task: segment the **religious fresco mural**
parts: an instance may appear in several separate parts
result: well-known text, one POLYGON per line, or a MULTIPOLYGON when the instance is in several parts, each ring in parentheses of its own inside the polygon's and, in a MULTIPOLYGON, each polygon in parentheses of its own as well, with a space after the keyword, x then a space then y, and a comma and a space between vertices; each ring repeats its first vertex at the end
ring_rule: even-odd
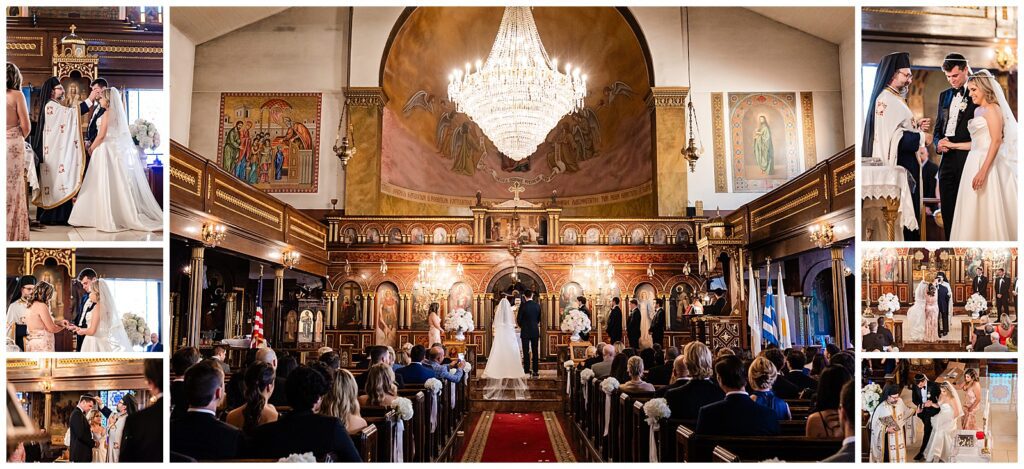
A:
POLYGON ((668 303, 668 311, 670 318, 671 329, 676 330, 684 330, 689 327, 688 321, 685 320, 684 315, 689 313, 689 308, 691 303, 695 297, 695 292, 692 286, 685 283, 677 283, 671 290, 668 303))
POLYGON ((545 244, 545 236, 547 228, 547 215, 535 214, 518 214, 518 222, 513 223, 513 214, 496 214, 488 215, 485 219, 485 234, 489 243, 507 243, 513 236, 512 230, 513 225, 517 226, 517 235, 521 244, 545 244))
POLYGON ((396 334, 398 323, 399 295, 397 287, 393 284, 385 281, 378 286, 374 297, 376 306, 375 316, 376 318, 374 326, 375 332, 375 345, 390 345, 395 346, 396 334))
POLYGON ((728 124, 730 144, 730 156, 733 192, 769 192, 802 172, 801 146, 798 139, 797 100, 796 93, 747 93, 728 93, 728 124))
POLYGON ((472 303, 473 293, 472 288, 465 282, 457 282, 451 287, 448 299, 449 302, 448 311, 454 311, 461 309, 468 311, 472 311, 472 303))
POLYGON ((559 308, 563 315, 570 308, 574 308, 578 307, 577 297, 581 296, 583 293, 582 287, 577 282, 569 282, 562 287, 559 299, 559 308))
POLYGON ((318 186, 318 170, 322 93, 221 93, 217 161, 221 168, 243 181, 269 193, 316 193, 318 186))
POLYGON ((428 321, 429 308, 432 301, 429 293, 424 289, 414 289, 412 292, 412 298, 413 302, 412 309, 412 318, 411 327, 415 330, 425 330, 429 328, 429 319, 428 321))
POLYGON ((446 98, 452 57, 470 60, 487 55, 503 10, 497 7, 461 7, 457 8, 416 8, 396 34, 386 58, 382 84, 389 99, 383 114, 381 192, 402 199, 433 204, 463 207, 474 204, 478 189, 485 203, 511 199, 506 189, 516 181, 524 187, 523 199, 548 201, 556 189, 558 202, 563 207, 595 205, 631 200, 652 193, 652 137, 651 114, 644 100, 650 90, 648 67, 641 44, 622 13, 613 8, 535 8, 533 12, 539 32, 551 57, 588 65, 588 96, 582 110, 564 117, 529 158, 516 162, 501 154, 475 124, 446 98), (433 54, 426 51, 444 48, 446 54, 433 54), (586 29, 567 26, 587 23, 586 29))
POLYGON ((362 303, 363 297, 361 289, 357 283, 353 281, 348 281, 341 285, 339 298, 340 326, 345 327, 353 327, 361 324, 362 314, 362 303))

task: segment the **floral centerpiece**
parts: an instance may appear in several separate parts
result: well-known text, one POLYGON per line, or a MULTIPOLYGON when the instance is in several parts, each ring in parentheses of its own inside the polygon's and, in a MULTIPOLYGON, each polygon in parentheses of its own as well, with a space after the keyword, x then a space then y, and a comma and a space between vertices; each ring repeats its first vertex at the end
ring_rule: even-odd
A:
POLYGON ((891 318, 895 312, 899 310, 900 306, 900 301, 898 297, 891 293, 885 293, 878 298, 878 309, 885 313, 886 317, 891 318))
POLYGON ((576 342, 581 340, 580 334, 591 331, 591 322, 589 317, 578 309, 572 309, 566 314, 561 323, 560 329, 563 332, 572 334, 571 341, 576 342))
POLYGON ((160 145, 161 141, 159 132, 155 124, 147 120, 139 118, 129 125, 129 130, 135 144, 140 151, 139 156, 145 164, 146 150, 156 150, 160 145))
POLYGON ((873 412, 881 400, 882 388, 876 383, 870 383, 862 388, 862 403, 864 410, 870 413, 873 412))
POLYGON ((472 315, 464 309, 460 308, 448 314, 445 319, 444 324, 445 330, 449 332, 455 332, 455 339, 461 341, 465 340, 465 332, 472 332, 475 328, 472 315))
POLYGON ((132 313, 125 313, 122 317, 122 322, 128 337, 131 343, 136 346, 140 346, 145 344, 151 332, 144 318, 132 313))
POLYGON ((966 300, 965 309, 970 312, 973 319, 978 319, 981 313, 987 309, 987 300, 983 296, 978 293, 974 293, 966 300))

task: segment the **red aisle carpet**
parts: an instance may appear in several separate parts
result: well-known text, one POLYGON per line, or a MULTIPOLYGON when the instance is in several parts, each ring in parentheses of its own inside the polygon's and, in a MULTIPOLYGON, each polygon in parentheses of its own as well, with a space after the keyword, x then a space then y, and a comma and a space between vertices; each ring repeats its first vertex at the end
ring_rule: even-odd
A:
POLYGON ((576 462, 566 437, 553 412, 519 414, 515 413, 496 413, 488 411, 483 413, 476 425, 470 441, 462 458, 462 462, 576 462))

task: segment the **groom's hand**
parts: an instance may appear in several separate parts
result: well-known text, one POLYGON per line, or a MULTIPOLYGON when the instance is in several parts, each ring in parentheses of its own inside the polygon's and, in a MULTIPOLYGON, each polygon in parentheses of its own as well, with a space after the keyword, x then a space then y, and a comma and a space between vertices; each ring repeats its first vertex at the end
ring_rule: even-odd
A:
POLYGON ((919 121, 919 127, 921 131, 926 133, 930 131, 931 127, 931 122, 932 122, 930 118, 924 118, 919 121))

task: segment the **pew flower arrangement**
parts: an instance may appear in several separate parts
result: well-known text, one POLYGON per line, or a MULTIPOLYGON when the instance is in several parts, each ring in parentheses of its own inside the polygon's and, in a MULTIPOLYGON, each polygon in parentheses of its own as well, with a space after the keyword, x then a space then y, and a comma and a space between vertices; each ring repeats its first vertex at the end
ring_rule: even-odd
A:
POLYGON ((464 333, 475 331, 475 326, 471 314, 464 309, 461 308, 449 313, 444 320, 444 326, 446 331, 451 332, 455 332, 455 336, 456 340, 465 340, 464 333))
POLYGON ((294 453, 284 458, 279 459, 278 462, 289 463, 317 463, 314 453, 310 452, 300 454, 294 453))
POLYGON ((465 381, 469 381, 469 378, 473 369, 471 363, 467 362, 463 362, 463 377, 465 381))
POLYGON ((880 386, 876 383, 872 383, 862 387, 862 401, 864 409, 871 413, 877 406, 880 403, 882 390, 880 386))
POLYGON ((403 397, 396 397, 393 401, 392 407, 396 412, 399 418, 404 421, 410 420, 413 416, 413 409, 411 401, 407 398, 403 397))
POLYGON ((568 370, 576 366, 574 360, 569 359, 571 360, 568 360, 563 363, 563 367, 568 370))
POLYGON ((580 334, 591 330, 592 325, 589 317, 578 309, 572 309, 566 314, 561 323, 561 327, 560 328, 562 332, 572 334, 571 341, 576 342, 580 341, 580 334))
POLYGON ((581 371, 580 376, 581 384, 587 384, 590 380, 594 378, 595 375, 592 369, 585 369, 581 371))
POLYGON ((900 309, 900 301, 898 297, 891 293, 885 293, 878 298, 878 310, 885 312, 886 317, 891 318, 896 311, 900 309))
POLYGON ((440 380, 433 378, 429 378, 424 384, 424 388, 431 391, 435 395, 439 395, 441 391, 443 386, 440 380))
POLYGON ((620 384, 617 379, 613 377, 609 377, 602 380, 601 385, 601 390, 606 394, 610 394, 619 388, 620 384))
POLYGON ((671 417, 671 412, 666 399, 662 398, 656 398, 648 401, 643 405, 643 409, 647 418, 649 424, 653 425, 658 421, 662 419, 666 419, 671 417))
POLYGON ((987 301, 984 297, 977 293, 973 293, 968 299, 964 308, 971 313, 972 319, 977 319, 980 317, 980 313, 987 309, 987 301))
POLYGON ((139 346, 145 343, 150 335, 150 330, 144 318, 133 313, 125 313, 122 317, 122 322, 127 335, 131 343, 136 346, 139 346))

